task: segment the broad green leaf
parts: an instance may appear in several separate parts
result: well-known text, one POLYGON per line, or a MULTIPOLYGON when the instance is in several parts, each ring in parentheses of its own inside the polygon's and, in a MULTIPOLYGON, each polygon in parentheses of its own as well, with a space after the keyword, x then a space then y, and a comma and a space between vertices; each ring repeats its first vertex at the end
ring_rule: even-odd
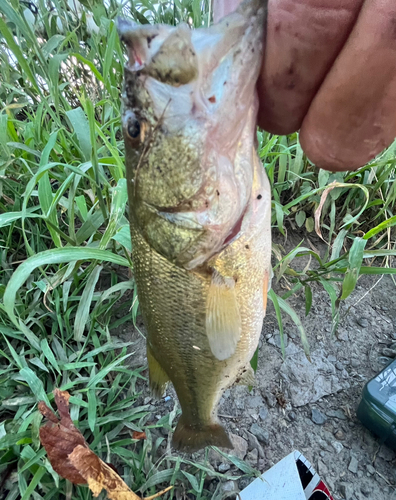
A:
POLYGON ((107 300, 114 294, 121 291, 129 291, 133 289, 134 287, 134 281, 132 280, 127 280, 129 281, 125 281, 118 283, 112 287, 109 288, 101 293, 101 295, 98 301, 97 302, 96 307, 100 306, 100 304, 101 304, 107 300))
MULTIPOLYGON (((7 212, 0 214, 0 227, 5 227, 18 220, 22 218, 23 214, 23 212, 22 211, 14 212, 10 211, 12 212, 7 212)), ((34 207, 28 209, 25 214, 25 217, 34 218, 42 218, 42 215, 33 213, 37 211, 39 207, 34 207)))
POLYGON ((322 285, 327 292, 329 296, 331 301, 332 317, 332 335, 336 332, 340 320, 339 307, 338 295, 336 290, 330 281, 328 281, 320 276, 320 281, 322 285))
POLYGON ((37 402, 44 401, 50 407, 50 403, 49 401, 42 382, 33 371, 28 367, 23 367, 19 372, 21 379, 25 381, 29 386, 36 398, 37 402))
POLYGON ((109 35, 107 42, 106 49, 103 62, 103 75, 107 75, 106 76, 105 82, 108 87, 109 91, 111 91, 111 86, 110 69, 114 59, 114 48, 115 44, 118 39, 116 27, 113 21, 110 26, 109 35))
POLYGON ((116 241, 125 247, 128 251, 132 252, 132 246, 130 230, 129 224, 125 226, 122 226, 114 236, 112 236, 112 239, 116 241))
POLYGON ((34 365, 48 373, 49 373, 49 371, 48 369, 40 359, 36 357, 29 359, 29 362, 34 365))
POLYGON ((100 370, 94 377, 91 377, 88 386, 88 388, 94 387, 106 377, 109 372, 113 370, 119 365, 126 359, 135 353, 131 353, 117 359, 105 367, 100 370))
POLYGON ((95 366, 96 364, 95 362, 81 361, 75 361, 77 362, 65 363, 60 363, 61 368, 65 371, 72 370, 80 370, 81 368, 85 368, 95 366))
POLYGON ((326 170, 322 169, 319 169, 318 178, 319 187, 326 187, 327 184, 330 176, 330 172, 326 170))
POLYGON ((362 264, 364 254, 364 250, 367 240, 357 237, 355 239, 349 252, 348 267, 343 283, 341 299, 343 300, 349 296, 355 288, 357 280, 359 276, 360 269, 362 264))
POLYGON ((284 228, 283 223, 284 225, 284 207, 281 206, 278 202, 274 202, 275 206, 275 209, 277 224, 279 231, 284 235, 285 235, 284 228))
POLYGON ((48 164, 49 162, 49 156, 56 143, 57 139, 58 131, 54 131, 51 135, 41 155, 40 162, 40 167, 42 167, 48 164))
POLYGON ((87 358, 96 356, 96 355, 100 353, 104 353, 109 351, 113 351, 113 352, 117 349, 121 349, 133 345, 133 342, 122 342, 118 343, 111 343, 105 344, 95 349, 91 350, 80 359, 82 360, 87 359, 87 358))
POLYGON ((97 209, 89 214, 86 220, 79 229, 76 234, 76 240, 79 245, 90 238, 94 234, 95 234, 98 229, 104 222, 104 218, 102 212, 97 209))
POLYGON ((186 477, 194 491, 198 493, 200 489, 196 477, 189 473, 183 470, 182 469, 182 474, 186 477))
POLYGON ((60 375, 61 373, 59 366, 53 353, 48 343, 47 339, 42 339, 40 343, 40 346, 43 354, 47 360, 60 375))
POLYGON ((302 227, 306 219, 306 212, 302 210, 298 211, 295 217, 295 221, 296 221, 298 227, 302 227))
POLYGON ((309 254, 312 252, 307 248, 305 247, 301 247, 302 242, 301 241, 299 245, 298 245, 281 260, 281 262, 274 267, 275 271, 278 266, 279 266, 279 270, 277 272, 278 276, 277 281, 282 277, 292 260, 298 256, 300 254, 304 254, 304 251, 305 252, 309 254))
POLYGON ((21 498, 21 500, 28 500, 32 494, 35 490, 41 479, 47 471, 46 471, 45 467, 40 466, 35 473, 29 485, 25 491, 21 498))
POLYGON ((9 150, 7 146, 8 138, 8 133, 7 129, 8 121, 8 117, 6 113, 0 113, 0 152, 2 148, 7 156, 9 154, 9 150))
POLYGON ((314 228, 314 219, 312 217, 308 217, 305 221, 305 226, 306 228, 309 233, 313 232, 314 228))
POLYGON ((174 472, 174 468, 169 468, 171 469, 165 469, 161 471, 159 471, 155 473, 150 477, 147 480, 142 487, 141 490, 143 492, 148 489, 158 484, 165 483, 169 483, 169 482, 172 477, 174 472))
POLYGON ((253 368, 255 374, 257 372, 258 362, 258 360, 259 348, 257 348, 250 362, 251 367, 253 368))
POLYGON ((388 228, 396 225, 396 215, 384 221, 373 228, 364 235, 363 239, 366 240, 374 236, 380 232, 388 228))
MULTIPOLYGON (((390 268, 361 266, 360 270, 360 274, 374 275, 378 275, 385 274, 383 275, 392 274, 396 274, 396 268, 390 268)), ((336 271, 337 272, 345 272, 345 269, 341 269, 336 271)))
POLYGON ((38 157, 40 157, 41 154, 40 151, 35 150, 29 147, 22 143, 16 142, 6 142, 6 145, 11 148, 13 149, 25 151, 28 153, 38 157))
POLYGON ((334 241, 332 247, 332 251, 330 259, 330 261, 337 259, 340 255, 340 253, 342 249, 346 235, 347 235, 348 231, 347 229, 341 229, 334 241))
POLYGON ((396 256, 396 249, 394 250, 365 250, 364 253, 364 259, 369 258, 375 257, 375 258, 391 256, 396 256))
POLYGON ((78 107, 73 109, 66 112, 66 115, 70 122, 77 137, 79 144, 84 156, 84 160, 86 161, 90 160, 91 156, 91 152, 92 146, 89 131, 89 125, 88 120, 86 115, 81 107, 78 107))
POLYGON ((108 219, 107 218, 107 211, 105 203, 102 194, 99 169, 101 168, 98 161, 98 156, 96 136, 96 125, 95 106, 91 99, 87 98, 85 101, 85 109, 88 119, 91 147, 91 160, 96 182, 96 184, 99 188, 96 193, 97 199, 98 197, 99 204, 104 220, 108 219))
POLYGON ((27 470, 33 465, 37 463, 41 462, 41 458, 43 458, 46 454, 46 449, 42 448, 32 456, 25 464, 25 465, 18 469, 19 474, 27 470))
POLYGON ((85 197, 84 195, 80 195, 80 196, 75 197, 75 201, 79 211, 84 222, 85 220, 86 222, 88 215, 88 211, 85 197))

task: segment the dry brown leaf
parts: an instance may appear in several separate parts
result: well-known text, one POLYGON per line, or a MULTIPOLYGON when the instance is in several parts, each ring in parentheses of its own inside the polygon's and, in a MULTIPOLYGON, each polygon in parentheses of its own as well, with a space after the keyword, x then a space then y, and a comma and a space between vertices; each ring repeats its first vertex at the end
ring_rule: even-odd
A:
POLYGON ((14 200, 9 197, 3 193, 2 196, 7 203, 13 206, 15 204, 14 200))
POLYGON ((326 200, 329 193, 335 188, 340 186, 340 183, 336 181, 333 181, 322 193, 319 205, 315 212, 314 216, 315 220, 315 230, 318 236, 324 241, 325 241, 322 235, 320 228, 320 219, 323 206, 326 200))
POLYGON ((146 433, 144 432, 133 431, 132 434, 132 439, 140 440, 144 439, 142 440, 146 439, 146 433))
POLYGON ((141 500, 141 497, 132 492, 118 474, 106 464, 93 452, 87 448, 78 444, 68 458, 71 463, 85 479, 94 496, 98 496, 104 488, 107 492, 109 500, 141 500))
POLYGON ((89 198, 93 205, 95 202, 95 196, 92 190, 93 189, 86 189, 88 190, 83 190, 83 191, 89 198))
MULTIPOLYGON (((39 404, 39 410, 48 420, 40 429, 40 440, 46 450, 52 466, 59 475, 75 484, 87 484, 95 497, 99 495, 104 488, 110 500, 143 500, 128 487, 111 465, 104 462, 90 449, 83 436, 74 425, 71 419, 69 411, 69 400, 70 396, 68 392, 55 389, 54 394, 60 420, 55 414, 42 400, 39 404)), ((133 432, 134 439, 146 439, 145 432, 133 432)), ((171 486, 147 499, 147 500, 156 498, 171 490, 171 486)))
POLYGON ((74 448, 79 445, 89 448, 83 436, 74 425, 70 417, 69 410, 69 393, 55 389, 54 394, 56 403, 60 417, 60 422, 52 410, 42 401, 39 404, 39 410, 49 421, 40 428, 40 441, 46 450, 52 466, 58 474, 75 484, 84 484, 86 481, 70 462, 68 459, 69 454, 73 452, 74 448))

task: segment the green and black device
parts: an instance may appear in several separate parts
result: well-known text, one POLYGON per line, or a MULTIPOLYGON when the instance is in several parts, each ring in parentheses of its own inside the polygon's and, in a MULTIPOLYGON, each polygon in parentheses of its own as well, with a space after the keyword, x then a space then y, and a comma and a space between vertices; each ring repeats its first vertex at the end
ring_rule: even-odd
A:
POLYGON ((362 398, 357 411, 357 416, 363 425, 383 440, 381 441, 391 448, 396 450, 396 359, 388 365, 382 371, 366 384, 363 390, 362 398))

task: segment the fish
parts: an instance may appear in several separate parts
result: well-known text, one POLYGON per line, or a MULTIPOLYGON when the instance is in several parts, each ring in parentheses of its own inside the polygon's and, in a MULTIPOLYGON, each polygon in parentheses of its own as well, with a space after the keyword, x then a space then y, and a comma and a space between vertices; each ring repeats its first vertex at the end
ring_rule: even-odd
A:
POLYGON ((118 21, 119 37, 127 47, 128 59, 124 69, 124 85, 122 93, 122 127, 124 136, 134 277, 142 316, 147 332, 147 356, 150 388, 156 397, 162 396, 169 381, 174 385, 182 412, 173 435, 172 444, 178 450, 191 452, 210 445, 232 449, 232 443, 217 414, 219 401, 224 391, 235 383, 251 385, 254 377, 250 361, 257 347, 265 313, 271 269, 271 197, 269 183, 257 153, 256 119, 258 103, 255 87, 261 65, 267 2, 262 0, 245 0, 237 10, 212 26, 193 30, 187 25, 138 25, 126 20, 118 21))

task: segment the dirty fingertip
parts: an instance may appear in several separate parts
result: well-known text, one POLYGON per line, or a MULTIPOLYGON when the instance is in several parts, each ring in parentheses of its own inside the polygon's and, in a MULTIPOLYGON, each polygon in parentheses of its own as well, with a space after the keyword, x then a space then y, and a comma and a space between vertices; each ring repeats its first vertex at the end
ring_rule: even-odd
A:
POLYGON ((349 155, 346 155, 339 146, 335 149, 335 145, 331 146, 323 135, 314 131, 304 123, 300 131, 299 139, 302 149, 310 161, 316 166, 323 169, 331 171, 340 171, 353 170, 361 166, 356 163, 354 158, 349 158, 349 155))

